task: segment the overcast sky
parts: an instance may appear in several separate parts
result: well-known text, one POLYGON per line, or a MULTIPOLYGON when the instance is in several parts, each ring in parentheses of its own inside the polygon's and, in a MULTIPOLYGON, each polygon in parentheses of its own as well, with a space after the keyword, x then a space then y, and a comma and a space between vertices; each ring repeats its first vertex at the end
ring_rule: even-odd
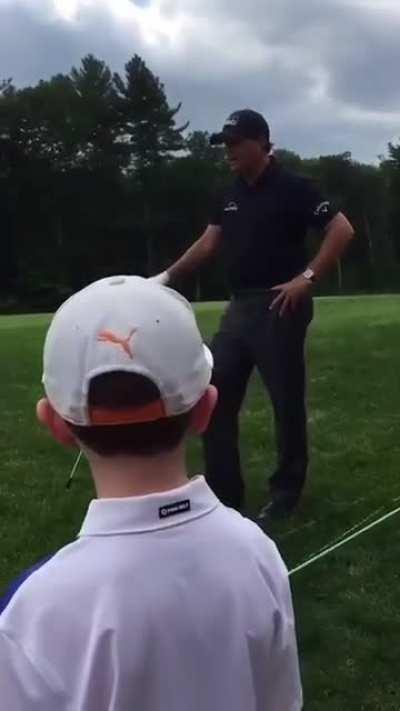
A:
POLYGON ((17 86, 31 84, 79 64, 81 57, 90 52, 107 62, 114 71, 121 71, 125 62, 135 53, 140 54, 149 66, 164 82, 170 103, 182 101, 181 121, 190 120, 192 129, 214 130, 220 127, 229 113, 237 108, 250 107, 262 111, 271 124, 272 137, 276 145, 294 150, 305 156, 351 151, 356 160, 375 161, 378 154, 385 152, 388 141, 400 139, 400 0, 0 0, 0 78, 12 77, 17 86))

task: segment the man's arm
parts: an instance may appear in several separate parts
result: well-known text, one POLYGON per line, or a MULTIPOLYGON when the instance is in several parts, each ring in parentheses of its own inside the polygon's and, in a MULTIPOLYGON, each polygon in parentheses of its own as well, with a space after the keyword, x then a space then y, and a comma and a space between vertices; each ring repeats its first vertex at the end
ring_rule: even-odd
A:
POLYGON ((325 236, 319 252, 309 265, 314 272, 317 281, 336 266, 337 262, 341 259, 354 235, 354 229, 343 213, 339 212, 331 221, 328 225, 325 232, 325 236))
POLYGON ((163 273, 152 278, 162 283, 166 284, 179 278, 195 271, 199 268, 216 254, 220 246, 222 238, 222 228, 218 225, 210 224, 199 239, 172 265, 163 273))
MULTIPOLYGON (((325 230, 325 235, 320 249, 315 258, 311 261, 310 266, 314 273, 317 280, 333 269, 345 252, 349 244, 354 237, 354 229, 343 213, 338 212, 328 224, 325 230)), ((295 308, 298 302, 312 287, 312 282, 304 277, 303 275, 299 275, 289 282, 277 285, 272 289, 279 293, 272 303, 270 309, 278 307, 281 315, 284 313, 287 308, 295 308)))

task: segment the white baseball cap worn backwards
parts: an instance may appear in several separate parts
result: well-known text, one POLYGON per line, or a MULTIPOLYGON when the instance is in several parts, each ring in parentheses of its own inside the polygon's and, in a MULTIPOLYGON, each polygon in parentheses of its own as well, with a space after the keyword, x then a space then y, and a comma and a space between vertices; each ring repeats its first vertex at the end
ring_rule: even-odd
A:
POLYGON ((201 398, 210 383, 213 363, 211 353, 203 342, 190 304, 178 293, 153 281, 134 276, 114 276, 97 281, 78 292, 65 302, 56 313, 48 331, 45 344, 43 382, 46 394, 54 410, 67 421, 76 425, 113 425, 152 421, 188 412, 201 398), (88 398, 90 383, 95 376, 120 371, 146 376, 160 391, 160 400, 142 407, 114 410, 89 406, 88 398))

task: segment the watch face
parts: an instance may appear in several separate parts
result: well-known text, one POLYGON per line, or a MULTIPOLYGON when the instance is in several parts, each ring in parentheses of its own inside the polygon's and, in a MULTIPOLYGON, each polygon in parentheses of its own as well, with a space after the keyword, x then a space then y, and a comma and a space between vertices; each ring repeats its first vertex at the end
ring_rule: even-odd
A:
POLYGON ((304 271, 303 276, 307 279, 311 281, 313 281, 315 276, 314 273, 314 271, 310 268, 309 268, 304 271))

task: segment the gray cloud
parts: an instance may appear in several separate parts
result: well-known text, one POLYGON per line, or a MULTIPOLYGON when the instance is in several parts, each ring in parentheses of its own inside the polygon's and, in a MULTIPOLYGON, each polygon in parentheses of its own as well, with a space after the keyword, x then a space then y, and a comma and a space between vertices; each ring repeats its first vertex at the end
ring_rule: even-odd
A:
POLYGON ((331 58, 333 67, 331 88, 332 94, 342 100, 366 108, 377 110, 395 110, 400 112, 400 84, 398 78, 398 70, 400 66, 400 21, 393 24, 365 23, 352 36, 348 30, 345 45, 337 56, 331 58))
POLYGON ((400 62, 400 8, 389 0, 335 0, 325 3, 318 0, 220 0, 56 0, 0 0, 0 64, 2 77, 12 76, 18 85, 33 83, 78 64, 82 56, 91 52, 108 62, 113 69, 120 71, 125 61, 137 51, 164 82, 171 102, 182 101, 182 120, 189 119, 192 127, 211 130, 220 125, 230 111, 243 106, 251 106, 264 112, 270 121, 276 143, 309 156, 350 150, 358 160, 374 160, 400 132, 400 84, 397 79, 400 62), (75 3, 79 13, 73 20, 55 11, 66 6, 75 3))

